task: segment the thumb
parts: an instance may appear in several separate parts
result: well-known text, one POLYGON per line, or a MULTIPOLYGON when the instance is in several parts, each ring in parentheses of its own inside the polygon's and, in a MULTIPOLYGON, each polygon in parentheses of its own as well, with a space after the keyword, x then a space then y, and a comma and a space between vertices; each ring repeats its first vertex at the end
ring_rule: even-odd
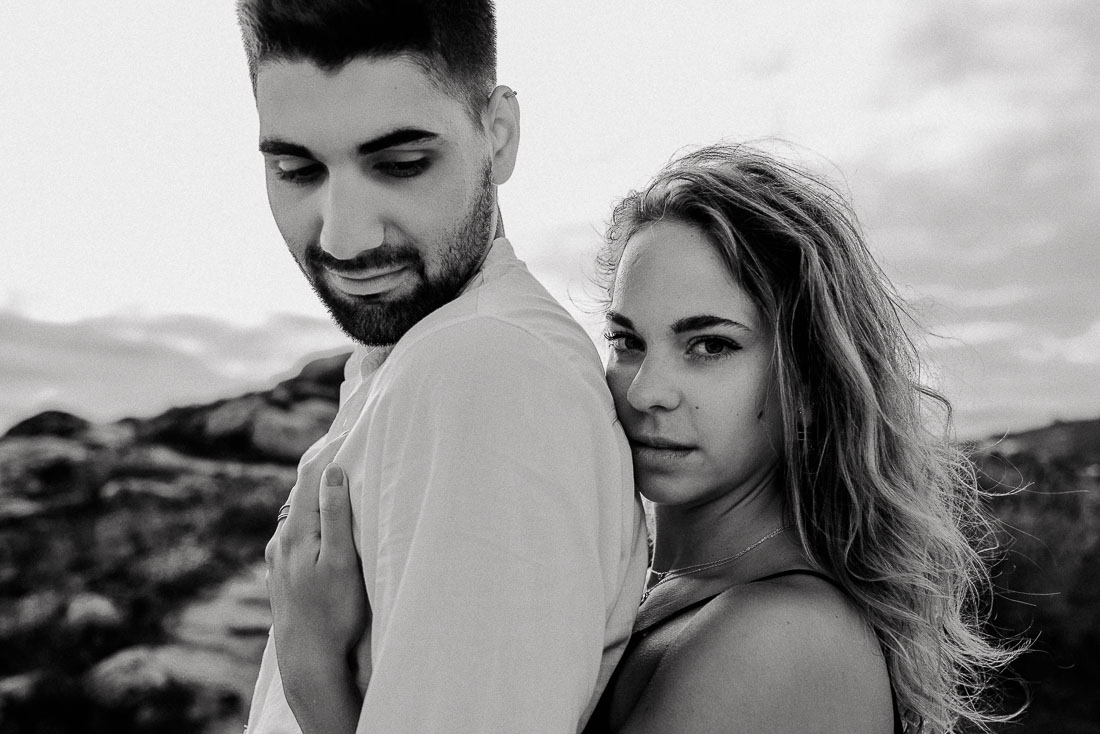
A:
POLYGON ((331 463, 326 466, 322 476, 319 497, 321 541, 320 556, 331 554, 330 558, 354 558, 353 527, 349 483, 346 475, 338 464, 331 463))

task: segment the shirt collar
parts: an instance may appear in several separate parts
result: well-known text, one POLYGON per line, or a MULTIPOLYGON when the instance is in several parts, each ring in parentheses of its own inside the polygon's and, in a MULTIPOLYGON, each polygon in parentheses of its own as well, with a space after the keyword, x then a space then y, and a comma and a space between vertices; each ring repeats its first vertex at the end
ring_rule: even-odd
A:
POLYGON ((471 277, 459 292, 458 297, 473 290, 487 282, 495 279, 506 270, 513 266, 518 262, 511 244, 507 238, 502 236, 495 239, 490 245, 479 268, 471 277))

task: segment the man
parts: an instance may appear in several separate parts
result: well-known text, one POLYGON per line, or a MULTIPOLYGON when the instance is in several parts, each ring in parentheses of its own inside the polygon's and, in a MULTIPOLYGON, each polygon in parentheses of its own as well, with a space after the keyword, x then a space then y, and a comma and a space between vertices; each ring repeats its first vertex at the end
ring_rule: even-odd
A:
MULTIPOLYGON (((359 649, 358 677, 349 684, 360 732, 574 732, 582 728, 627 640, 641 590, 645 565, 645 526, 633 491, 628 447, 618 427, 594 347, 583 331, 530 275, 503 235, 496 191, 512 174, 520 135, 516 94, 495 83, 495 26, 491 0, 412 2, 408 0, 237 0, 256 98, 270 205, 280 232, 309 282, 339 325, 358 343, 346 368, 340 410, 329 433, 302 457, 295 495, 335 459, 350 480, 354 541, 360 556, 371 617, 359 649)), ((250 711, 249 734, 296 731, 332 727, 348 690, 294 695, 299 682, 279 679, 302 640, 279 629, 279 607, 250 711)))

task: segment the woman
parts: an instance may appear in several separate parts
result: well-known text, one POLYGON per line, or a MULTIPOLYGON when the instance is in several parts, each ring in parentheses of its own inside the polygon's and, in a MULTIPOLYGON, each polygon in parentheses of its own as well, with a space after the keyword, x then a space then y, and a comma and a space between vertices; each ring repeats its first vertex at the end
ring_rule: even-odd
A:
MULTIPOLYGON (((985 725, 998 719, 979 708, 986 676, 1015 656, 982 638, 979 611, 989 578, 978 552, 990 537, 969 464, 948 442, 948 402, 920 383, 920 363, 906 331, 905 312, 864 245, 849 207, 826 184, 750 148, 715 146, 679 158, 616 207, 600 264, 608 289, 608 385, 633 452, 637 488, 652 504, 655 532, 652 565, 631 644, 585 731, 946 732, 961 724, 985 725)), ((332 604, 303 614, 340 629, 332 604)))

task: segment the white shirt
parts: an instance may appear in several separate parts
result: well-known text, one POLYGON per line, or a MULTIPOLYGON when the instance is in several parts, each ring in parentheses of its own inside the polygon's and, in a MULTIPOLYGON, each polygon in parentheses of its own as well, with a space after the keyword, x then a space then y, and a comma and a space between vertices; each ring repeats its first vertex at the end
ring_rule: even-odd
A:
MULTIPOLYGON (((373 617, 360 657, 359 685, 366 694, 357 732, 541 732, 569 734, 582 730, 627 642, 644 582, 646 542, 643 512, 633 489, 629 449, 617 421, 596 350, 584 332, 516 258, 506 238, 496 239, 482 268, 457 298, 418 322, 388 353, 358 347, 346 366, 340 411, 329 433, 304 455, 303 464, 332 441, 343 441, 335 459, 349 475, 358 548, 373 617)), ((273 643, 269 638, 250 711, 248 734, 299 733, 281 689, 273 643)))

